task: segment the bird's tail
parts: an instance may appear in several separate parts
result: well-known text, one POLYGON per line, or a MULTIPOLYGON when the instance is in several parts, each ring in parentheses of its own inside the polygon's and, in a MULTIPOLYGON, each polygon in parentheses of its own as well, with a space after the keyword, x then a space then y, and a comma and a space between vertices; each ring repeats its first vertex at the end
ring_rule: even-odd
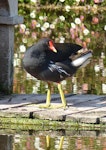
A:
POLYGON ((84 53, 74 60, 72 62, 72 66, 80 68, 84 67, 88 64, 89 64, 92 56, 92 52, 90 51, 88 51, 84 53))

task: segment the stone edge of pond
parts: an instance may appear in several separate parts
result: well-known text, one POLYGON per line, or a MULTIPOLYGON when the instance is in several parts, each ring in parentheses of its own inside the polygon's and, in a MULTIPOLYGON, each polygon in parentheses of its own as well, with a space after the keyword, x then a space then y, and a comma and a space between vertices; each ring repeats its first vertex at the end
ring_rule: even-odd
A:
POLYGON ((99 124, 90 124, 77 122, 67 121, 58 121, 44 120, 36 119, 22 118, 18 118, 20 117, 15 118, 1 117, 0 120, 0 128, 6 129, 10 128, 8 129, 12 129, 29 130, 62 130, 60 129, 69 130, 90 130, 88 131, 93 130, 105 130, 106 128, 106 124, 103 123, 99 124))
MULTIPOLYGON (((36 96, 36 100, 38 104, 38 100, 40 101, 45 100, 45 95, 17 95, 14 98, 13 96, 10 102, 10 97, 6 97, 2 98, 1 102, 0 119, 0 127, 3 128, 11 128, 15 129, 19 128, 23 129, 46 130, 56 130, 61 129, 70 130, 74 129, 75 130, 104 130, 106 127, 106 118, 105 113, 106 115, 106 110, 105 106, 106 96, 88 95, 73 95, 75 96, 69 95, 68 94, 67 101, 70 106, 65 110, 61 109, 55 110, 57 109, 41 109, 36 106, 35 97, 36 96)), ((51 102, 57 105, 57 102, 59 105, 60 101, 58 98, 58 95, 53 95, 53 96, 56 100, 51 102)))

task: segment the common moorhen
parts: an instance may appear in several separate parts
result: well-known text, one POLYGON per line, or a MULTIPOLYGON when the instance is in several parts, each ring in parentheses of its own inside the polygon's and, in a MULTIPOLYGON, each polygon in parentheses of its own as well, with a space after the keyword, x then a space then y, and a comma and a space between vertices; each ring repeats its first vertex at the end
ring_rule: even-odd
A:
POLYGON ((90 58, 92 57, 92 53, 91 51, 87 51, 83 53, 79 56, 73 60, 71 57, 74 55, 77 55, 78 51, 82 49, 82 47, 76 44, 68 43, 54 43, 51 39, 47 38, 44 38, 40 40, 40 41, 29 48, 28 49, 25 54, 23 60, 23 65, 26 71, 30 74, 36 78, 40 80, 46 81, 48 84, 48 88, 47 95, 46 104, 41 107, 47 108, 46 107, 51 107, 51 86, 50 82, 55 82, 58 84, 58 88, 61 98, 63 107, 66 107, 67 105, 62 88, 61 84, 60 82, 68 77, 70 77, 76 72, 78 68, 85 66, 90 62, 90 58))

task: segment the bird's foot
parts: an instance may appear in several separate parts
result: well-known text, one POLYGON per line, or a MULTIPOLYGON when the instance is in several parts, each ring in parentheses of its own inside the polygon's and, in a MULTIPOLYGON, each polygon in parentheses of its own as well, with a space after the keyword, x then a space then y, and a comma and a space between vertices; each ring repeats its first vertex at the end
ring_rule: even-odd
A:
POLYGON ((50 107, 50 108, 57 109, 61 108, 66 109, 67 106, 63 106, 62 104, 52 104, 50 107))
POLYGON ((51 108, 57 109, 61 108, 65 109, 64 110, 68 108, 68 106, 67 105, 59 104, 53 104, 52 106, 51 104, 51 108))
POLYGON ((66 109, 67 108, 67 104, 66 106, 64 106, 61 104, 40 104, 39 107, 42 108, 57 109, 61 108, 66 109))
POLYGON ((47 104, 41 104, 40 103, 39 108, 50 108, 51 104, 45 103, 47 104))

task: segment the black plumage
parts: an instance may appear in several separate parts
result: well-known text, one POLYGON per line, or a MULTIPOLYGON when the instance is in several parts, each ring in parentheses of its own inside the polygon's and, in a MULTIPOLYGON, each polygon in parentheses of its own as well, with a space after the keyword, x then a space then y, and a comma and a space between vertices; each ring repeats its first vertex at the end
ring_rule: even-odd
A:
POLYGON ((87 62, 88 63, 91 56, 92 56, 91 51, 89 51, 80 56, 74 60, 71 59, 71 56, 76 55, 77 53, 82 47, 76 44, 66 43, 53 43, 53 41, 51 39, 47 38, 43 38, 37 43, 29 48, 28 49, 25 54, 23 60, 23 65, 26 71, 36 78, 47 82, 55 82, 59 83, 60 82, 68 77, 71 77, 77 70, 80 67, 87 62))

